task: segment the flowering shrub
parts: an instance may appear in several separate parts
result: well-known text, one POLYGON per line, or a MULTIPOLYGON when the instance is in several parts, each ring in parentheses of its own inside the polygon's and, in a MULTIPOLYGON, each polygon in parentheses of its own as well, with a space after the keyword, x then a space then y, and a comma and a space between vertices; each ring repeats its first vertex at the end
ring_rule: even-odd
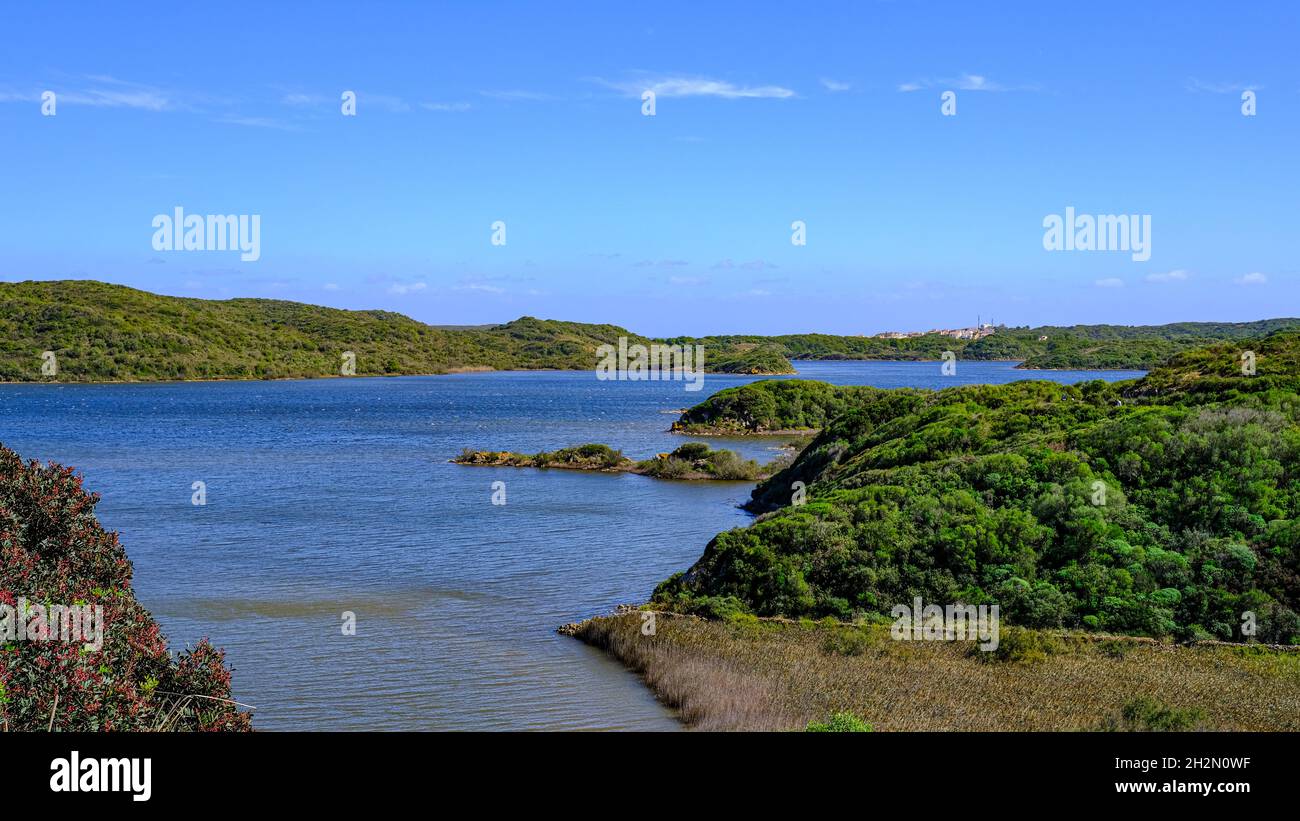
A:
POLYGON ((230 700, 230 673, 224 664, 224 654, 206 641, 172 659, 157 623, 135 598, 130 586, 132 567, 116 534, 104 531, 93 514, 99 495, 87 493, 71 468, 22 461, 17 454, 0 444, 0 603, 18 609, 22 599, 33 605, 57 604, 102 606, 103 641, 96 650, 83 641, 9 639, 0 632, 0 731, 62 730, 66 731, 251 730, 251 717, 230 700))

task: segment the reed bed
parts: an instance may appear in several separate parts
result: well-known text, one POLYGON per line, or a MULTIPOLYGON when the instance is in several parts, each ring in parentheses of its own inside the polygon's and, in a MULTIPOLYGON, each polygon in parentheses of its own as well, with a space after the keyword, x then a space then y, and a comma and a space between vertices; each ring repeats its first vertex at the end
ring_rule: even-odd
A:
POLYGON ((606 650, 640 675, 664 703, 676 709, 687 727, 705 730, 800 730, 843 710, 855 713, 878 731, 1075 731, 1121 726, 1124 706, 1143 699, 1200 716, 1194 728, 1233 731, 1300 731, 1300 651, 1284 649, 1220 644, 1178 645, 1141 639, 1027 631, 1003 632, 1004 653, 981 654, 971 641, 894 641, 886 625, 852 625, 748 619, 717 621, 659 612, 653 635, 642 635, 642 615, 633 612, 591 619, 573 631, 578 638, 606 650))

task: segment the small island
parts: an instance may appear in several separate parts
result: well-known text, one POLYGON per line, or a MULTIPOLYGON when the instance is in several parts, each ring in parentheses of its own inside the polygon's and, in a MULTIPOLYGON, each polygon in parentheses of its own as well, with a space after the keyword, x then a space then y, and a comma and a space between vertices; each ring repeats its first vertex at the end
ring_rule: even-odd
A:
POLYGON ((761 481, 790 465, 790 457, 779 457, 767 465, 760 465, 754 460, 747 460, 732 451, 723 449, 715 450, 703 443, 687 443, 668 453, 660 453, 651 459, 636 461, 603 444, 591 443, 549 452, 527 454, 504 451, 482 451, 467 448, 450 462, 457 464, 475 466, 522 467, 646 475, 658 479, 739 481, 761 481))

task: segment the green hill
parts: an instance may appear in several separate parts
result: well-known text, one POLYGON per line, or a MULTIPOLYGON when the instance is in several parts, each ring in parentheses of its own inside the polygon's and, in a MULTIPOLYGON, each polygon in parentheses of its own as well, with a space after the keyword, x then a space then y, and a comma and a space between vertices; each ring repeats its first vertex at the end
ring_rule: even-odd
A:
MULTIPOLYGON (((1004 618, 1022 626, 1080 628, 1144 635, 1300 644, 1300 333, 1289 332, 1253 341, 1256 375, 1241 373, 1241 345, 1224 343, 1184 354, 1140 380, 1067 386, 1041 381, 944 389, 857 392, 792 465, 755 488, 751 507, 768 512, 752 526, 718 534, 692 569, 661 584, 654 597, 662 606, 692 612, 748 611, 761 615, 838 617, 881 614, 917 595, 937 603, 1000 604, 1004 618)), ((807 387, 814 399, 826 391, 807 387)))
MULTIPOLYGON (((276 300, 254 299, 209 300, 163 296, 120 286, 90 281, 0 282, 0 381, 40 381, 43 351, 55 352, 58 381, 133 381, 201 379, 256 379, 339 375, 344 351, 355 354, 355 375, 437 374, 464 369, 594 369, 597 348, 626 336, 630 343, 650 344, 651 340, 614 325, 594 325, 524 317, 504 325, 459 329, 435 328, 394 312, 342 310, 276 300)), ((705 358, 708 371, 776 373, 788 371, 789 363, 772 363, 773 369, 741 351, 705 358)))
POLYGON ((1078 325, 1071 326, 999 327, 994 334, 975 340, 963 340, 937 334, 901 339, 819 334, 801 334, 770 337, 748 336, 710 336, 700 341, 711 346, 726 348, 741 345, 760 346, 789 359, 939 360, 944 351, 953 351, 959 359, 980 361, 1003 360, 1023 360, 1022 369, 1122 369, 1149 370, 1182 351, 1224 341, 1251 338, 1286 329, 1300 329, 1300 319, 1284 318, 1242 323, 1179 323, 1154 326, 1078 325))
POLYGON ((939 359, 948 349, 964 360, 1025 360, 1022 367, 1150 369, 1181 352, 1219 341, 1245 339, 1283 328, 1300 328, 1300 320, 1279 319, 1248 323, 1188 323, 1150 327, 1076 326, 1057 328, 1006 328, 975 342, 933 334, 904 340, 810 334, 769 337, 733 335, 652 340, 614 325, 576 323, 525 317, 496 326, 431 326, 394 312, 343 310, 268 299, 210 300, 164 296, 95 281, 31 281, 0 284, 0 381, 48 381, 41 371, 43 351, 55 352, 58 381, 125 381, 296 378, 339 375, 344 351, 355 354, 355 375, 435 374, 467 369, 593 369, 598 346, 626 337, 630 343, 704 345, 708 372, 769 375, 794 373, 791 358, 907 360, 939 359))

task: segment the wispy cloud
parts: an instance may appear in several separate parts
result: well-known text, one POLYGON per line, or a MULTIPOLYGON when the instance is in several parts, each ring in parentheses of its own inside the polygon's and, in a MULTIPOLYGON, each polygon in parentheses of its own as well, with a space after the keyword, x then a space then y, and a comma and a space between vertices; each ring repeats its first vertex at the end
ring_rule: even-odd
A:
POLYGON ((1177 269, 1167 272, 1150 274, 1146 278, 1147 282, 1158 283, 1170 283, 1186 281, 1189 276, 1187 270, 1177 269))
POLYGON ((399 97, 385 94, 374 94, 357 92, 357 103, 359 111, 362 107, 373 107, 391 113, 405 113, 411 111, 411 106, 399 97))
POLYGON ((738 263, 729 258, 720 261, 712 266, 714 269, 727 270, 735 269, 756 270, 774 269, 778 267, 774 264, 758 259, 738 263))
MULTIPOLYGON (((413 110, 413 105, 397 95, 357 92, 358 107, 371 108, 390 113, 406 113, 413 110)), ((283 95, 279 101, 284 105, 295 108, 319 108, 326 105, 332 105, 335 98, 318 93, 290 92, 283 95)), ((425 110, 439 112, 459 112, 469 110, 472 106, 467 102, 417 102, 414 106, 425 110)))
POLYGON ((963 74, 954 84, 959 90, 976 91, 1001 91, 1006 90, 1005 86, 994 82, 981 75, 963 74))
POLYGON ((1189 78, 1186 86, 1188 91, 1195 93, 1230 94, 1248 90, 1258 90, 1262 86, 1251 83, 1223 82, 1204 82, 1195 78, 1189 78))
POLYGON ((1268 278, 1264 273, 1258 272, 1251 272, 1240 277, 1235 280, 1238 285, 1243 285, 1247 286, 1254 285, 1262 285, 1268 283, 1268 278))
POLYGON ((1122 288, 1124 285, 1124 281, 1120 278, 1109 278, 1099 279, 1094 282, 1094 286, 1102 288, 1122 288))
POLYGON ((407 295, 420 292, 427 288, 427 284, 423 282, 416 282, 412 283, 394 283, 389 287, 387 292, 392 295, 407 295))
POLYGON ((314 107, 322 105, 327 102, 327 98, 320 94, 306 93, 287 93, 281 98, 281 102, 286 105, 296 107, 314 107))
POLYGON ((783 99, 797 96, 793 90, 781 86, 771 85, 754 86, 738 85, 727 81, 708 78, 674 75, 614 81, 597 78, 593 81, 626 95, 639 97, 646 91, 653 91, 658 98, 691 97, 713 97, 726 99, 767 98, 783 99))
POLYGON ((494 294, 504 294, 507 290, 501 287, 484 283, 466 283, 455 286, 453 290, 462 291, 470 291, 494 294))
POLYGON ((690 265, 688 261, 676 259, 665 259, 660 261, 648 260, 643 260, 633 264, 634 267, 678 267, 690 265))
POLYGON ((1030 85, 1014 87, 1005 85, 994 81, 983 75, 966 73, 954 78, 925 78, 902 83, 898 87, 899 92, 913 92, 926 89, 941 88, 952 90, 996 92, 1009 91, 1025 91, 1036 90, 1038 86, 1030 85))
POLYGON ((851 90, 851 84, 846 82, 837 81, 829 78, 821 78, 820 83, 826 90, 833 93, 844 92, 851 90))
MULTIPOLYGON (((451 289, 455 291, 474 292, 497 295, 511 293, 521 293, 527 295, 536 295, 542 293, 534 288, 523 288, 525 284, 534 281, 534 276, 506 275, 490 276, 474 275, 460 279, 451 289)), ((533 265, 530 260, 525 265, 533 265)))
POLYGON ((99 107, 120 107, 159 111, 174 107, 173 94, 151 85, 137 83, 123 80, 107 75, 90 75, 86 78, 94 85, 60 95, 60 102, 99 107))
POLYGON ((215 121, 220 123, 250 127, 289 131, 297 131, 301 129, 296 125, 271 118, 242 116, 219 116, 215 121))
MULTIPOLYGON (((222 97, 198 91, 161 87, 119 79, 107 75, 97 74, 59 82, 43 83, 27 91, 16 91, 11 87, 0 89, 0 102, 38 102, 44 90, 53 92, 58 106, 83 106, 101 108, 129 109, 151 112, 178 112, 204 116, 216 123, 282 130, 299 130, 296 122, 258 114, 247 114, 240 110, 247 101, 236 97, 222 97)), ((280 90, 278 102, 282 105, 301 109, 326 103, 329 99, 316 94, 280 90)), ((274 98, 261 101, 270 104, 274 98)))
POLYGON ((92 75, 83 78, 74 88, 65 83, 46 84, 27 91, 16 91, 12 88, 0 90, 0 102, 29 102, 40 101, 42 92, 51 91, 55 94, 58 105, 86 106, 108 108, 125 108, 152 111, 163 111, 177 107, 174 93, 156 87, 128 82, 104 75, 92 75))
POLYGON ((170 101, 165 95, 152 91, 111 91, 96 89, 90 89, 82 92, 65 93, 59 96, 60 103, 66 104, 116 108, 120 107, 158 111, 162 111, 170 107, 170 101))
POLYGON ((465 102, 443 103, 421 102, 418 107, 431 111, 451 113, 449 112, 461 112, 471 110, 472 104, 465 102))

